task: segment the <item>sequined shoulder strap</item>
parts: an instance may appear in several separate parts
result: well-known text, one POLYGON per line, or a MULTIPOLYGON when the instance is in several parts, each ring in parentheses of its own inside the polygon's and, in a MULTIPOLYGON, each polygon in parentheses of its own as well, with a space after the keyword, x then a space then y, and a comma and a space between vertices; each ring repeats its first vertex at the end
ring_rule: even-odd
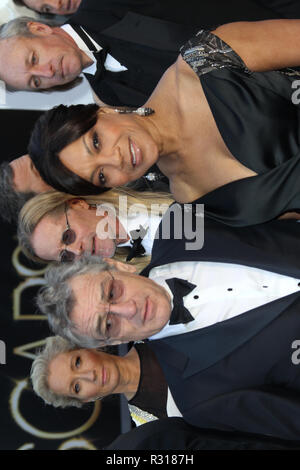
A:
POLYGON ((208 73, 213 70, 227 67, 240 69, 247 73, 251 73, 237 53, 231 49, 231 47, 218 37, 209 31, 205 30, 200 30, 197 34, 188 41, 181 49, 181 54, 183 58, 191 67, 198 76, 208 73))

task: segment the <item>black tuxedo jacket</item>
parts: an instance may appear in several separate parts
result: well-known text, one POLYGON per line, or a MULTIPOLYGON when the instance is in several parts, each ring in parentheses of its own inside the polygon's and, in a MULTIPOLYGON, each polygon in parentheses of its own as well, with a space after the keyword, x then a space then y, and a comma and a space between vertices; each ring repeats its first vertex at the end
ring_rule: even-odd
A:
MULTIPOLYGON (((195 426, 218 429, 225 431, 241 431, 267 435, 292 440, 300 440, 300 367, 292 363, 292 343, 300 337, 300 286, 298 292, 269 303, 233 318, 196 331, 149 342, 161 365, 176 403, 186 421, 195 426)), ((146 276, 153 267, 176 261, 205 261, 241 264, 295 277, 300 280, 300 223, 293 221, 274 221, 264 225, 241 228, 231 228, 206 218, 204 247, 198 251, 185 251, 185 240, 155 240, 151 263, 142 273, 146 276)))
POLYGON ((284 17, 293 17, 298 10, 297 0, 294 0, 295 5, 291 7, 291 0, 245 0, 241 2, 238 0, 211 0, 209 1, 189 0, 185 3, 178 0, 86 0, 80 4, 79 11, 71 17, 72 19, 77 18, 78 13, 85 24, 93 29, 98 29, 99 31, 111 26, 120 20, 129 12, 182 24, 199 26, 209 28, 219 24, 237 21, 251 21, 284 17))
POLYGON ((96 76, 85 74, 96 95, 105 103, 111 105, 118 105, 139 106, 145 103, 156 86, 161 77, 168 67, 174 63, 178 56, 180 46, 192 35, 197 31, 196 27, 181 25, 167 21, 149 17, 134 13, 128 12, 121 20, 102 30, 98 28, 96 24, 86 23, 80 11, 71 18, 70 25, 81 25, 93 39, 103 47, 106 53, 109 53, 124 66, 129 70, 118 72, 107 71, 104 67, 102 57, 98 60, 96 76))
POLYGON ((181 418, 177 418, 173 417, 156 420, 145 424, 121 435, 104 450, 268 450, 276 450, 299 449, 299 443, 295 442, 271 439, 266 437, 222 432, 218 431, 203 430, 188 424, 181 418))
POLYGON ((241 2, 237 0, 231 0, 230 5, 222 0, 211 0, 207 2, 202 2, 198 0, 189 0, 187 4, 179 0, 85 0, 69 22, 72 25, 80 25, 108 52, 123 65, 127 67, 128 71, 118 72, 109 72, 104 69, 101 62, 96 76, 86 75, 94 91, 103 102, 112 105, 120 105, 139 106, 147 100, 164 72, 177 58, 180 46, 184 44, 196 31, 202 28, 210 28, 222 23, 233 21, 278 18, 277 14, 248 0, 241 2))

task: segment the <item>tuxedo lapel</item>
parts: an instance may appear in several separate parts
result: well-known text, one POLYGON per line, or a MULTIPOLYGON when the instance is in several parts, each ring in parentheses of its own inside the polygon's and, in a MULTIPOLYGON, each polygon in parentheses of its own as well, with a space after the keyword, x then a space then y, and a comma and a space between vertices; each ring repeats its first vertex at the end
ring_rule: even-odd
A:
POLYGON ((157 355, 162 364, 166 363, 179 370, 184 379, 202 371, 220 361, 240 347, 255 336, 297 300, 299 299, 300 294, 298 292, 290 295, 244 313, 226 321, 220 322, 208 327, 193 331, 189 333, 167 337, 160 340, 154 340, 149 343, 157 355))
MULTIPOLYGON (((198 250, 186 250, 186 240, 184 236, 180 239, 173 238, 174 229, 171 223, 170 239, 162 239, 161 234, 162 224, 166 217, 165 215, 159 227, 159 236, 154 242, 151 262, 141 274, 147 276, 153 267, 181 261, 203 261, 239 264, 293 277, 300 279, 300 224, 294 221, 278 220, 256 226, 239 228, 226 225, 205 217, 204 228, 204 246, 198 250)), ((183 214, 182 220, 183 226, 185 218, 183 214)))
POLYGON ((103 68, 98 70, 95 77, 86 74, 88 80, 99 98, 104 102, 110 103, 114 105, 122 105, 127 104, 133 106, 141 106, 147 99, 147 95, 130 85, 130 71, 115 72, 111 72, 103 68))
POLYGON ((123 41, 130 42, 144 46, 150 47, 161 50, 170 51, 178 50, 188 38, 196 32, 195 28, 178 24, 163 20, 149 17, 131 12, 128 12, 121 20, 110 27, 102 31, 103 35, 115 38, 123 41))
POLYGON ((94 51, 95 50, 95 46, 88 36, 79 25, 75 24, 73 24, 71 25, 74 30, 83 41, 89 49, 90 51, 94 51))

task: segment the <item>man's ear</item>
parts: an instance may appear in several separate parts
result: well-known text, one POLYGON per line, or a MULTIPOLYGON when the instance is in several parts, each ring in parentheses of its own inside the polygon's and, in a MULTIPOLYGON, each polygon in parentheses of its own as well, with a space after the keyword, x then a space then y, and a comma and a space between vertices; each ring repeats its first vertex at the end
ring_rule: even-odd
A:
POLYGON ((27 27, 30 32, 34 35, 37 36, 46 36, 52 34, 52 27, 49 26, 45 24, 33 21, 27 23, 27 27))
POLYGON ((100 106, 99 111, 98 109, 98 113, 107 114, 116 114, 116 110, 115 112, 116 107, 104 105, 105 106, 100 106))
POLYGON ((137 272, 135 266, 125 263, 116 260, 112 258, 104 258, 104 261, 111 266, 115 267, 118 271, 133 273, 137 272))

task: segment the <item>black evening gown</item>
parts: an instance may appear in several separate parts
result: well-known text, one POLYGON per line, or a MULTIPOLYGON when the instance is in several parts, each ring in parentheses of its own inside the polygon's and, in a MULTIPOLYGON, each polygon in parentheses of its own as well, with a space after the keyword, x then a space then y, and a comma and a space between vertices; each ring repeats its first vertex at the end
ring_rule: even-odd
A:
POLYGON ((144 412, 149 413, 157 418, 162 418, 167 417, 167 404, 168 386, 161 367, 154 353, 147 343, 136 343, 134 346, 139 356, 141 369, 140 380, 136 394, 128 403, 139 408, 140 417, 143 418, 144 412))
POLYGON ((231 182, 208 193, 194 202, 205 204, 205 213, 218 221, 235 226, 243 226, 259 224, 274 219, 287 211, 300 211, 300 159, 299 136, 299 106, 293 103, 292 97, 297 98, 297 89, 292 87, 294 80, 300 80, 300 73, 296 70, 288 69, 266 72, 251 72, 237 54, 223 41, 212 33, 202 30, 180 49, 182 56, 198 76, 219 131, 226 145, 234 157, 245 166, 256 172, 257 176, 250 177, 231 182))

